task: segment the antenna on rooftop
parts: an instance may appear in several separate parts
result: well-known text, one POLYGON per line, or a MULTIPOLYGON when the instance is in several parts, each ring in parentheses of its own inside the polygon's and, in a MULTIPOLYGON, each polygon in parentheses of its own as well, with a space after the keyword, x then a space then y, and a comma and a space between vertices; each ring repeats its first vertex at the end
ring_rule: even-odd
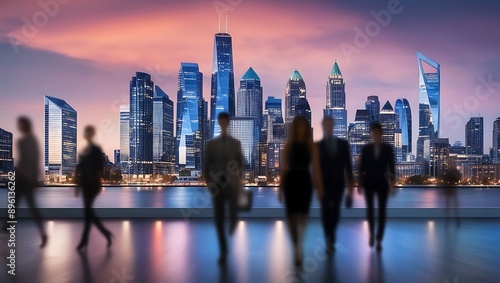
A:
POLYGON ((228 33, 228 11, 226 8, 225 13, 225 19, 226 17, 225 21, 226 19, 225 26, 225 32, 228 33))

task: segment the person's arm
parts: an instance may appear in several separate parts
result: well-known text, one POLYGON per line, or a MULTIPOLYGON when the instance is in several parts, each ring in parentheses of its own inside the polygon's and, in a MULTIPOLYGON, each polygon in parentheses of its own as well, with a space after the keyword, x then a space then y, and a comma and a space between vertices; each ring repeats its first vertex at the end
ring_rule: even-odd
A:
POLYGON ((100 147, 97 147, 98 151, 98 161, 99 169, 98 176, 101 178, 105 177, 104 176, 105 168, 106 164, 106 160, 104 156, 104 153, 100 147))
POLYGON ((388 155, 388 168, 389 178, 390 184, 389 184, 391 189, 393 190, 396 179, 395 164, 394 151, 392 146, 388 145, 387 147, 389 152, 388 155))
POLYGON ((239 141, 237 141, 237 153, 238 171, 238 175, 240 183, 241 184, 240 189, 243 189, 244 185, 245 178, 244 177, 244 156, 242 150, 241 142, 239 141))
POLYGON ((345 152, 344 156, 345 160, 344 159, 346 173, 345 171, 347 181, 348 193, 350 195, 352 195, 354 187, 354 179, 353 174, 352 159, 350 149, 348 142, 347 141, 343 144, 345 144, 345 152))
POLYGON ((310 145, 310 149, 312 153, 313 178, 314 184, 315 182, 315 187, 317 190, 317 194, 319 199, 322 199, 324 190, 323 185, 321 168, 320 163, 318 147, 311 141, 310 145))
POLYGON ((366 154, 367 148, 366 144, 365 146, 363 146, 361 154, 359 161, 358 172, 358 182, 359 184, 358 189, 358 193, 361 194, 362 194, 364 185, 364 179, 367 168, 366 162, 366 158, 367 152, 366 154))
POLYGON ((75 169, 75 171, 74 176, 76 185, 74 190, 75 196, 76 198, 79 194, 79 193, 81 182, 82 181, 81 178, 82 164, 81 166, 82 161, 82 157, 80 154, 78 158, 79 161, 75 169))
POLYGON ((210 151, 211 146, 211 142, 208 142, 206 148, 205 160, 204 161, 202 173, 202 180, 204 180, 207 186, 208 182, 208 174, 211 162, 211 149, 210 151))
POLYGON ((283 200, 284 188, 284 184, 286 176, 288 169, 288 157, 289 147, 288 143, 286 143, 284 148, 282 156, 282 159, 280 163, 280 182, 278 196, 279 200, 281 201, 283 200))

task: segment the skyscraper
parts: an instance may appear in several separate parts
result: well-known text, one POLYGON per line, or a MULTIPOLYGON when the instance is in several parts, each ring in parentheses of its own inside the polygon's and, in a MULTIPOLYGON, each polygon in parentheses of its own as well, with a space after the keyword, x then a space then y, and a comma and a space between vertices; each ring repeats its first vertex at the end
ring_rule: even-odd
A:
POLYGON ((493 153, 493 162, 496 163, 500 163, 500 117, 498 117, 493 123, 493 145, 492 149, 493 153))
POLYGON ((255 121, 255 131, 254 137, 256 140, 256 145, 260 138, 260 132, 263 125, 262 121, 263 111, 263 91, 260 79, 251 66, 243 76, 240 82, 240 87, 237 93, 237 103, 236 116, 241 117, 254 117, 255 121))
POLYGON ((382 124, 383 132, 382 141, 395 147, 397 146, 396 141, 397 125, 396 114, 390 102, 388 100, 382 108, 380 112, 379 119, 381 126, 382 124))
POLYGON ((71 175, 75 170, 77 159, 77 151, 76 147, 77 139, 77 112, 65 101, 56 97, 45 96, 44 102, 45 110, 45 145, 44 150, 45 154, 45 171, 50 174, 63 175, 71 175))
POLYGON ((362 147, 370 142, 370 122, 368 112, 366 109, 358 109, 356 112, 355 119, 354 123, 351 123, 349 127, 349 133, 348 138, 352 156, 353 160, 353 164, 357 164, 357 160, 361 154, 362 147))
POLYGON ((438 178, 442 177, 443 173, 449 168, 448 164, 449 154, 449 138, 438 138, 430 141, 430 151, 429 172, 431 176, 438 178))
POLYGON ((417 160, 425 159, 425 156, 429 156, 428 152, 425 152, 426 144, 425 140, 431 140, 439 138, 440 118, 440 64, 432 60, 419 52, 417 52, 419 75, 419 137, 417 141, 417 160))
POLYGON ((211 94, 210 137, 213 138, 220 134, 220 128, 217 122, 217 117, 220 112, 227 112, 231 116, 235 116, 235 101, 234 78, 233 60, 232 51, 232 37, 227 33, 216 33, 214 41, 213 67, 212 71, 211 88, 211 94))
POLYGON ((468 154, 484 155, 484 132, 483 117, 471 117, 469 121, 465 124, 465 145, 468 154))
POLYGON ((170 174, 174 172, 175 160, 174 126, 174 121, 173 117, 174 113, 173 106, 173 101, 169 99, 169 96, 156 84, 153 99, 153 160, 156 164, 155 169, 156 167, 155 173, 160 174, 170 174))
POLYGON ((285 123, 291 123, 293 119, 297 116, 297 106, 300 98, 306 98, 306 88, 305 83, 302 77, 299 72, 295 69, 289 79, 286 86, 285 91, 285 123))
POLYGON ((395 110, 397 123, 397 128, 401 130, 402 155, 402 159, 406 160, 408 155, 412 153, 412 122, 411 109, 408 100, 404 98, 396 100, 395 106, 395 110))
POLYGON ((255 123, 256 119, 252 117, 232 117, 230 123, 228 132, 231 136, 235 138, 241 142, 242 150, 244 158, 245 171, 248 178, 253 178, 256 169, 257 163, 258 145, 254 136, 255 132, 255 123))
POLYGON ((120 154, 120 149, 115 149, 114 152, 114 162, 112 162, 116 165, 119 165, 121 163, 120 154))
POLYGON ((265 103, 265 110, 267 110, 267 114, 268 114, 272 121, 274 121, 279 117, 283 117, 282 114, 282 99, 276 98, 273 96, 269 96, 265 103))
POLYGON ((331 117, 335 120, 334 129, 334 135, 340 138, 347 139, 347 119, 346 100, 345 83, 342 74, 336 61, 335 61, 328 79, 326 87, 326 107, 324 110, 324 117, 331 117))
POLYGON ((129 168, 128 164, 130 156, 130 107, 127 103, 127 105, 120 105, 120 160, 122 173, 128 173, 129 168))
POLYGON ((4 174, 10 172, 14 170, 13 159, 13 137, 12 133, 0 128, 0 173, 4 174))
POLYGON ((365 101, 365 107, 368 113, 370 122, 378 122, 379 120, 380 106, 380 102, 378 96, 369 96, 368 95, 366 103, 365 101))
POLYGON ((148 73, 137 72, 130 82, 130 158, 131 162, 130 173, 135 174, 146 175, 153 174, 153 105, 154 83, 148 73))
POLYGON ((203 74, 199 71, 199 67, 197 63, 182 62, 180 68, 178 78, 177 107, 176 134, 176 158, 177 170, 182 170, 186 169, 198 171, 202 171, 202 163, 204 152, 205 142, 208 137, 207 118, 207 104, 203 98, 203 74))
POLYGON ((310 106, 308 100, 305 98, 300 98, 296 106, 296 116, 302 116, 306 118, 308 121, 310 126, 312 123, 312 115, 310 106))

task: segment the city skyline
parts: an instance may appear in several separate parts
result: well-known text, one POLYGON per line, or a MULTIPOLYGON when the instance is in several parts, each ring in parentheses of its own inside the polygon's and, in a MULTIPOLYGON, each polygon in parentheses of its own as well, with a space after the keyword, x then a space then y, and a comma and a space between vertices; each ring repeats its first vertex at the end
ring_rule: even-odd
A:
MULTIPOLYGON (((348 122, 353 122, 356 109, 361 108, 367 96, 378 95, 381 101, 394 101, 398 98, 407 98, 414 111, 413 137, 417 137, 416 108, 418 104, 417 71, 415 64, 415 52, 420 51, 439 62, 443 68, 441 88, 442 98, 441 136, 464 142, 463 128, 470 116, 483 116, 485 125, 485 152, 492 146, 491 125, 499 115, 488 100, 474 96, 475 89, 482 84, 479 77, 498 82, 498 54, 491 48, 500 38, 494 34, 476 33, 499 21, 492 16, 491 9, 476 4, 472 10, 465 4, 446 13, 447 5, 427 2, 411 3, 402 2, 402 13, 392 15, 391 23, 380 31, 380 35, 371 38, 369 46, 347 58, 339 47, 341 43, 353 45, 354 27, 363 28, 373 17, 370 12, 385 9, 384 5, 369 4, 361 5, 313 3, 306 5, 298 2, 289 7, 283 2, 268 4, 243 2, 229 11, 229 32, 233 39, 235 79, 240 79, 245 71, 252 66, 260 76, 265 92, 264 100, 269 96, 283 99, 283 87, 291 71, 297 67, 307 84, 308 98, 313 114, 313 127, 318 129, 324 102, 324 84, 332 65, 337 58, 346 82, 348 122), (271 14, 279 10, 284 15, 296 15, 302 11, 308 11, 305 16, 311 23, 299 25, 292 33, 285 28, 291 23, 286 16, 280 17, 284 28, 262 29, 275 19, 271 14), (454 110, 447 119, 445 111, 458 103, 457 98, 476 98, 479 106, 465 108, 465 116, 454 110), (443 16, 439 19, 424 20, 429 24, 420 26, 423 20, 416 18, 421 10, 430 6, 443 16), (269 9, 260 22, 252 21, 250 14, 263 4, 269 9), (435 25, 442 21, 449 23, 448 28, 459 30, 462 35, 457 37, 449 33, 443 35, 441 27, 435 25), (463 34, 474 34, 474 43, 462 41, 463 34), (465 44, 453 44, 453 52, 449 52, 450 45, 455 39, 465 44), (411 30, 410 38, 400 34, 404 30, 411 30), (281 43, 273 41, 277 35, 285 40, 281 43), (333 16, 338 16, 339 22, 328 21, 333 16), (471 20, 463 21, 465 13, 471 20), (250 33, 254 29, 261 32, 250 33)), ((127 97, 126 81, 136 70, 151 73, 153 81, 161 85, 166 93, 175 94, 179 62, 188 60, 200 63, 200 71, 204 73, 204 98, 209 100, 213 44, 213 34, 217 32, 217 12, 210 3, 193 6, 188 4, 152 4, 140 11, 140 15, 151 15, 151 21, 143 22, 157 32, 157 26, 166 27, 165 40, 144 41, 167 55, 161 55, 157 52, 136 52, 151 50, 144 44, 128 44, 133 37, 120 33, 108 40, 99 41, 106 34, 115 31, 118 26, 125 28, 129 23, 137 23, 137 17, 127 18, 136 3, 115 12, 107 19, 97 18, 96 23, 100 24, 101 34, 93 32, 94 27, 83 27, 79 19, 67 20, 77 10, 83 14, 96 4, 73 2, 61 8, 61 12, 33 38, 17 47, 19 52, 15 53, 7 35, 11 32, 21 32, 23 22, 19 20, 23 15, 28 17, 41 8, 35 4, 31 7, 18 7, 14 4, 6 4, 9 15, 0 11, 0 19, 6 23, 1 30, 0 54, 4 60, 6 91, 2 97, 10 107, 1 115, 5 123, 2 127, 16 134, 14 117, 27 112, 32 113, 37 135, 42 138, 41 110, 37 102, 44 93, 70 101, 79 112, 78 134, 85 124, 95 124, 100 129, 99 140, 109 157, 119 145, 119 105, 127 103, 123 96, 127 97), (17 84, 15 74, 30 77, 30 84, 17 84), (80 36, 82 48, 76 48, 68 42, 80 36), (105 47, 109 44, 119 46, 112 54, 105 47), (167 40, 173 36, 180 38, 180 45, 167 40), (74 27, 70 35, 63 24, 74 27), (177 23, 189 22, 185 27, 178 27, 177 23), (54 77, 62 78, 58 84, 53 83, 54 77), (44 67, 47 63, 52 67, 48 73, 44 67), (163 14, 167 13, 173 16, 167 20, 163 14), (29 99, 19 101, 19 94, 29 99), (201 22, 209 23, 202 27, 201 22)), ((315 139, 321 138, 321 130, 315 132, 315 139)), ((102 6, 98 11, 104 11, 106 4, 102 6)), ((136 28, 127 33, 136 34, 136 28)), ((79 149, 82 140, 79 134, 79 149)))

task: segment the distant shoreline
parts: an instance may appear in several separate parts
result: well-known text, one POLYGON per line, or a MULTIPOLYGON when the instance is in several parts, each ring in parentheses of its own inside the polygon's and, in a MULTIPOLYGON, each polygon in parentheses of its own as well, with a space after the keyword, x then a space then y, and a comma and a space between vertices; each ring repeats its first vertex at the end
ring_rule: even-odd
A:
MULTIPOLYGON (((111 188, 116 187, 132 187, 136 188, 147 187, 188 187, 206 187, 202 184, 103 184, 103 187, 107 187, 111 188)), ((397 185, 396 188, 443 188, 447 186, 441 185, 397 185)), ((457 188, 484 188, 486 189, 493 188, 495 189, 500 188, 500 185, 458 185, 457 188)), ((45 184, 38 187, 76 187, 76 184, 45 184)), ((260 187, 267 188, 275 188, 279 185, 266 185, 262 186, 256 185, 245 185, 245 187, 256 188, 260 187)), ((0 188, 6 188, 7 184, 0 183, 0 188)))

